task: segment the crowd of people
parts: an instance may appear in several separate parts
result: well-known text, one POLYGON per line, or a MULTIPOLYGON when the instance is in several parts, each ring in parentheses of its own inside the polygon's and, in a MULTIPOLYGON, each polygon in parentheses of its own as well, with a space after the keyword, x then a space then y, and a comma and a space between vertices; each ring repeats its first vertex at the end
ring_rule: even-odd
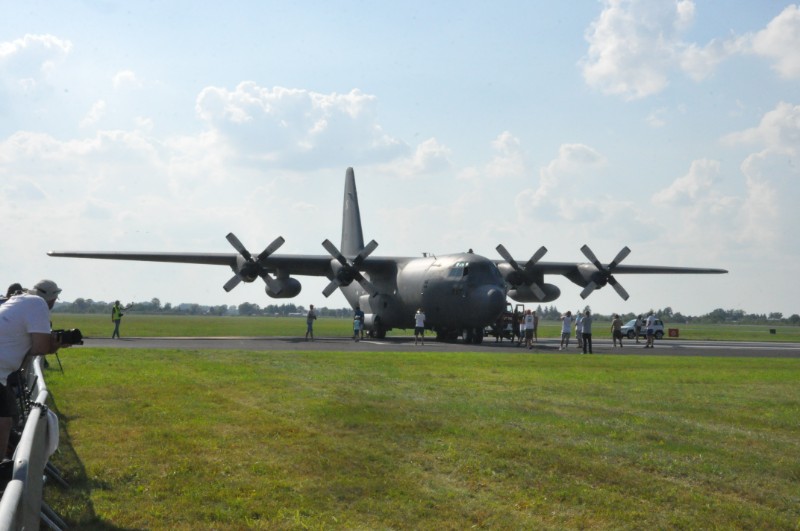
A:
MULTIPOLYGON (((592 354, 592 323, 593 319, 590 310, 586 309, 583 313, 577 312, 573 318, 571 310, 560 316, 561 324, 561 339, 559 350, 566 350, 569 346, 569 342, 573 325, 578 349, 581 349, 583 354, 592 354)), ((636 344, 640 343, 640 336, 643 328, 646 342, 644 348, 654 348, 655 332, 655 323, 656 319, 654 314, 651 310, 644 319, 641 314, 636 318, 634 326, 634 336, 636 344)), ((623 340, 625 336, 622 331, 623 324, 619 314, 613 314, 610 329, 612 340, 612 348, 623 348, 623 340)))
MULTIPOLYGON (((593 317, 590 310, 586 309, 582 312, 578 311, 573 315, 571 310, 560 316, 561 324, 561 334, 559 350, 567 350, 574 330, 577 347, 584 354, 593 354, 592 333, 593 317)), ((517 342, 517 346, 524 346, 531 350, 538 339, 539 317, 535 311, 528 309, 523 312, 515 313, 512 322, 511 340, 517 342)), ((640 336, 643 328, 645 332, 645 348, 653 348, 655 337, 654 326, 656 319, 652 311, 645 317, 639 315, 635 321, 634 336, 636 343, 640 343, 640 336)), ((420 307, 413 316, 415 344, 424 344, 426 315, 420 307)), ((623 324, 619 314, 613 314, 610 331, 614 348, 623 348, 623 340, 625 336, 622 331, 623 324)), ((356 306, 353 317, 353 341, 359 341, 364 338, 365 325, 364 321, 365 317, 363 310, 356 306)), ((314 341, 313 326, 317 316, 312 304, 306 318, 307 326, 305 337, 307 341, 314 341)), ((502 333, 497 333, 497 341, 502 341, 502 333)))

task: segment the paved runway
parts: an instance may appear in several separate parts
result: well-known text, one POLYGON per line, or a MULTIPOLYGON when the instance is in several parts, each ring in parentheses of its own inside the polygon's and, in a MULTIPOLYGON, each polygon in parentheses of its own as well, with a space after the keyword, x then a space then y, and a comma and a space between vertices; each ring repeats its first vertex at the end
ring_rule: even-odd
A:
MULTIPOLYGON (((85 347, 118 348, 177 349, 189 350, 224 349, 263 351, 277 350, 332 351, 360 351, 405 352, 419 350, 449 352, 493 352, 498 354, 527 352, 536 353, 560 353, 566 355, 578 355, 579 351, 572 340, 569 349, 560 352, 558 339, 544 339, 539 341, 531 352, 508 341, 495 342, 493 338, 488 338, 480 345, 438 342, 430 338, 423 346, 414 344, 413 336, 400 336, 379 340, 367 339, 357 342, 347 338, 319 338, 312 342, 296 337, 213 337, 197 338, 181 337, 159 338, 145 338, 133 337, 116 340, 105 338, 85 338, 85 347)), ((800 343, 711 341, 695 341, 675 339, 657 341, 654 349, 644 349, 644 343, 626 342, 623 348, 613 348, 611 339, 594 339, 593 344, 594 354, 696 356, 800 358, 800 343)))

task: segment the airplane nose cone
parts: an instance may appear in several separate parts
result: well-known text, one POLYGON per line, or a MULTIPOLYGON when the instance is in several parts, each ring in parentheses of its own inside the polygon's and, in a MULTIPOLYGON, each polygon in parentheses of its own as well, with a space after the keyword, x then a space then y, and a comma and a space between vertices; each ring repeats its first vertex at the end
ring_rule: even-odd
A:
POLYGON ((504 291, 496 286, 492 285, 480 287, 474 291, 476 297, 471 298, 472 303, 470 309, 471 317, 475 320, 474 324, 482 326, 494 322, 497 317, 505 308, 506 304, 504 291))
POLYGON ((487 293, 487 307, 495 317, 501 313, 505 308, 506 297, 503 291, 492 286, 487 293))

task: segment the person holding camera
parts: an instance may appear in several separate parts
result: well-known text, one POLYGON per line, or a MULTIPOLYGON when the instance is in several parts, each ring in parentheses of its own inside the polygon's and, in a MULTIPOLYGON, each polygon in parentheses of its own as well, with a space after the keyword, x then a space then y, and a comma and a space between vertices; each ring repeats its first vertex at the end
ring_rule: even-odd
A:
POLYGON ((4 304, 0 305, 0 451, 5 454, 16 406, 14 397, 8 388, 8 376, 20 368, 27 355, 37 356, 56 352, 62 345, 59 339, 52 333, 50 321, 50 312, 58 297, 61 290, 52 280, 41 280, 31 289, 11 297, 4 304))

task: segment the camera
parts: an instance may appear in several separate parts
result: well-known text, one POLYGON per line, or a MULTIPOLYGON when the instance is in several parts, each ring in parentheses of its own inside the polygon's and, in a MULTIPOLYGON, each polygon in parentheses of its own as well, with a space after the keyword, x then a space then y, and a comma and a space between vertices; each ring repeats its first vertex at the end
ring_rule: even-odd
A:
POLYGON ((53 330, 52 332, 54 336, 59 343, 63 345, 70 345, 83 344, 83 335, 79 329, 71 329, 67 330, 62 329, 58 330, 53 330))

